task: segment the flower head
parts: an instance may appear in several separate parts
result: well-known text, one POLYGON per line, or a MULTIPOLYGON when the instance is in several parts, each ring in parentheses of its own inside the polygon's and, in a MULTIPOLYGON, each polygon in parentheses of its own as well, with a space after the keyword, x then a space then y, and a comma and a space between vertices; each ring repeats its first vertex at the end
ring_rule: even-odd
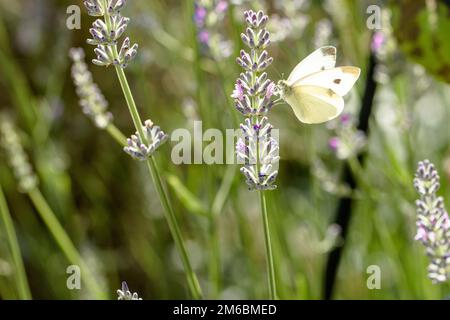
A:
POLYGON ((143 161, 151 157, 158 147, 167 141, 168 135, 161 130, 159 126, 154 125, 152 121, 146 120, 143 127, 142 126, 145 136, 146 142, 142 141, 142 140, 137 132, 129 138, 127 140, 127 145, 124 149, 124 151, 136 159, 143 161))
POLYGON ((137 54, 138 44, 131 45, 130 40, 127 36, 118 50, 117 45, 119 39, 124 33, 130 21, 129 17, 123 17, 120 13, 126 2, 125 0, 85 0, 84 4, 88 11, 89 15, 100 17, 94 21, 89 31, 93 38, 87 40, 88 44, 97 46, 94 51, 98 57, 92 61, 95 65, 102 66, 116 65, 124 68, 134 59, 137 54))
POLYGON ((121 289, 117 290, 118 298, 118 300, 142 300, 142 298, 139 298, 138 293, 134 292, 133 294, 129 289, 127 283, 124 281, 123 280, 121 289))
POLYGON ((279 160, 279 152, 278 141, 274 138, 271 125, 268 120, 267 115, 273 105, 272 97, 276 88, 274 82, 269 79, 265 70, 273 61, 266 49, 270 43, 270 35, 266 27, 269 18, 261 11, 255 12, 250 10, 243 13, 247 26, 245 32, 241 34, 242 41, 249 49, 249 53, 241 49, 237 62, 244 70, 236 81, 234 90, 231 96, 235 102, 236 109, 248 118, 240 126, 242 134, 236 145, 236 152, 238 160, 244 164, 241 170, 245 177, 250 190, 272 190, 277 187, 274 183, 278 173, 276 167, 279 160))
POLYGON ((428 160, 419 162, 414 181, 414 186, 421 198, 416 201, 417 215, 417 232, 415 239, 421 242, 426 248, 426 252, 430 259, 430 263, 428 267, 428 274, 430 279, 435 283, 447 281, 450 277, 450 220, 444 205, 444 200, 436 194, 440 187, 439 176, 433 164, 428 160))

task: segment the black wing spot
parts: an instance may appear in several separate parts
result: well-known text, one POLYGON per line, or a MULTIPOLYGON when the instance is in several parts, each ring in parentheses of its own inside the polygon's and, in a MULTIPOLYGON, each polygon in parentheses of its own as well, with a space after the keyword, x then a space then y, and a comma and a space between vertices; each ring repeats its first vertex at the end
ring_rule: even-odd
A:
POLYGON ((340 84, 341 83, 341 79, 335 79, 333 82, 336 84, 340 84))

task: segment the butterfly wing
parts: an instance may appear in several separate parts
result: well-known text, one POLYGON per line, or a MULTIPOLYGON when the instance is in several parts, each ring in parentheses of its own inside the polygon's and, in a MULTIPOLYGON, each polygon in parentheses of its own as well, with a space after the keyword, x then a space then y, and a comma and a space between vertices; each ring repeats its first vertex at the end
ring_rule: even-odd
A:
POLYGON ((300 86, 318 86, 330 89, 339 95, 342 96, 346 95, 351 89, 358 78, 360 74, 360 69, 356 67, 350 66, 344 66, 330 69, 313 73, 299 80, 292 85, 293 87, 300 86))
POLYGON ((334 68, 336 61, 336 48, 332 46, 325 46, 316 50, 309 55, 304 59, 296 66, 288 77, 287 82, 292 85, 292 84, 309 75, 313 73, 332 68, 334 68))
POLYGON ((284 96, 284 100, 291 106, 297 118, 303 123, 312 124, 322 123, 333 119, 340 115, 344 107, 344 101, 342 97, 330 89, 317 86, 304 85, 292 87, 289 92, 289 93, 284 96))

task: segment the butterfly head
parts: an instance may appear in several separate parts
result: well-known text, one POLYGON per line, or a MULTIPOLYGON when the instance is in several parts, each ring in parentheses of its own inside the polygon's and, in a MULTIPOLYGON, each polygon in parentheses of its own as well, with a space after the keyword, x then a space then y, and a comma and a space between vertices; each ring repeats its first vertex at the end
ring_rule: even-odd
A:
POLYGON ((277 89, 278 95, 282 98, 287 95, 291 91, 291 87, 289 83, 285 80, 279 80, 277 84, 277 89))

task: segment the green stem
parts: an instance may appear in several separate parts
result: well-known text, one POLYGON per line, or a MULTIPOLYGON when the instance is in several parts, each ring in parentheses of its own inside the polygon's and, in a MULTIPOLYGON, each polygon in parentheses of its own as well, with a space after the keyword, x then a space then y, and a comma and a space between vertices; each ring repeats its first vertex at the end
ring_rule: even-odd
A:
MULTIPOLYGON (((129 85, 125 74, 121 66, 115 65, 115 69, 123 92, 125 97, 126 102, 135 127, 141 139, 144 143, 148 143, 142 127, 142 122, 135 102, 129 85)), ((108 32, 111 30, 111 16, 106 12, 104 17, 108 32)), ((115 60, 119 61, 119 53, 116 44, 110 45, 113 52, 113 56, 115 60)), ((104 5, 106 6, 107 2, 105 1, 104 5)))
POLYGON ((208 224, 209 240, 208 238, 209 246, 209 262, 208 266, 209 276, 211 287, 211 298, 216 299, 220 293, 222 280, 221 277, 221 268, 220 245, 219 228, 217 224, 217 218, 210 211, 208 219, 208 224))
POLYGON ((176 217, 164 188, 159 172, 156 161, 152 157, 147 160, 147 164, 160 199, 161 203, 164 208, 165 215, 176 246, 181 258, 185 271, 189 288, 194 299, 202 299, 202 292, 197 278, 192 268, 187 252, 176 217))
POLYGON ((42 219, 46 225, 60 248, 70 263, 74 265, 78 265, 81 269, 82 277, 90 291, 94 293, 98 299, 107 299, 108 297, 100 288, 95 278, 70 239, 63 227, 62 227, 54 213, 41 193, 39 189, 35 188, 27 193, 36 208, 42 219))
MULTIPOLYGON (((266 255, 268 274, 268 281, 270 294, 270 298, 273 300, 277 299, 275 272, 274 260, 273 256, 272 247, 268 217, 265 195, 263 190, 260 190, 259 193, 261 210, 263 221, 263 226, 265 239, 266 255)), ((259 178, 259 175, 261 167, 260 150, 260 142, 258 137, 256 145, 256 153, 257 157, 256 162, 256 170, 259 178)), ((252 84, 256 83, 255 82, 256 74, 252 72, 252 84)), ((256 115, 252 119, 253 124, 257 122, 258 118, 256 115)), ((251 102, 254 107, 255 105, 255 98, 251 96, 251 102)))
POLYGON ((268 280, 270 293, 270 297, 273 301, 277 299, 277 294, 274 263, 272 248, 269 225, 267 209, 265 196, 264 191, 259 191, 260 202, 263 221, 264 229, 265 243, 268 274, 268 280))
MULTIPOLYGON (((165 216, 170 230, 183 264, 191 293, 194 299, 202 299, 202 293, 199 283, 190 263, 181 233, 169 199, 164 189, 157 165, 154 159, 150 158, 147 162, 149 170, 158 193, 162 205, 164 209, 165 216)), ((131 116, 135 127, 143 143, 147 144, 148 142, 142 126, 142 122, 127 79, 122 67, 116 65, 115 67, 118 78, 131 116)), ((109 31, 111 27, 111 17, 107 12, 105 15, 105 21, 109 31)), ((114 58, 118 60, 119 56, 117 45, 112 45, 112 47, 114 58)))
MULTIPOLYGON (((165 190, 163 189, 161 179, 156 164, 153 159, 149 159, 147 163, 155 185, 157 188, 161 204, 162 204, 164 209, 166 218, 177 248, 182 259, 188 281, 188 283, 192 296, 196 299, 202 299, 202 293, 198 281, 192 269, 177 222, 165 190)), ((122 68, 116 65, 117 74, 131 115, 136 129, 144 143, 147 143, 145 134, 143 133, 142 123, 127 80, 124 72, 122 68)))
POLYGON ((211 211, 214 216, 218 216, 222 210, 224 206, 230 192, 232 185, 234 179, 238 170, 236 166, 228 166, 224 175, 222 182, 211 206, 211 211))
MULTIPOLYGON (((127 105, 135 127, 141 139, 144 143, 148 142, 142 126, 143 125, 136 105, 129 85, 125 74, 123 70, 120 66, 116 66, 115 68, 122 90, 124 94, 127 105)), ((118 57, 117 49, 118 48, 114 47, 114 52, 118 57)))
POLYGON ((14 226, 8 206, 1 187, 0 185, 0 217, 3 221, 5 228, 7 238, 11 251, 15 266, 17 271, 17 275, 18 289, 19 298, 23 300, 28 300, 32 299, 27 278, 23 261, 17 237, 14 226))
MULTIPOLYGON (((192 294, 196 299, 200 299, 203 296, 195 274, 192 270, 188 257, 187 252, 182 239, 180 230, 166 193, 163 186, 157 167, 156 163, 153 159, 149 159, 148 164, 149 170, 153 179, 154 183, 157 187, 158 194, 165 210, 167 220, 178 250, 180 254, 185 269, 189 287, 192 294)), ((125 141, 125 137, 118 128, 111 124, 107 129, 110 134, 119 144, 124 145, 125 141)))
POLYGON ((218 218, 224 206, 230 191, 236 172, 236 166, 228 166, 221 184, 217 193, 214 198, 208 218, 210 238, 210 253, 211 257, 209 267, 211 282, 213 286, 213 297, 217 297, 221 289, 222 284, 221 269, 220 242, 220 230, 217 224, 218 222, 218 218))
POLYGON ((127 144, 127 139, 125 135, 113 124, 111 122, 106 128, 107 132, 113 137, 113 139, 121 145, 124 146, 127 144))

